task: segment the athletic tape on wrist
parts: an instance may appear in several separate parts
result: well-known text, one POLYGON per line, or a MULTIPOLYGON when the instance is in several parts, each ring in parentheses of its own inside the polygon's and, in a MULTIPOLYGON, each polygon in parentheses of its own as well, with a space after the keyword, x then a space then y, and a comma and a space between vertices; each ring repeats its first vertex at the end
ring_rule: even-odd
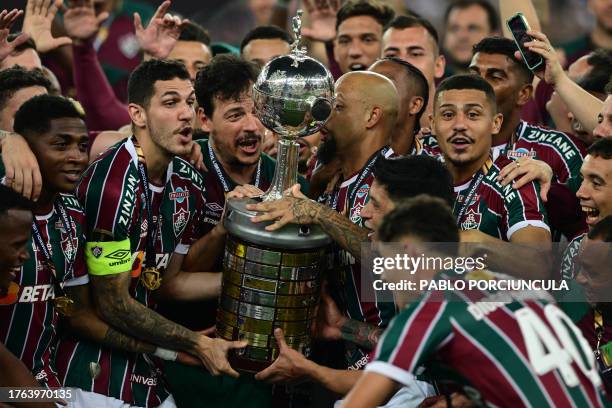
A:
POLYGON ((176 360, 178 356, 178 352, 173 350, 165 349, 166 348, 157 347, 154 353, 152 354, 164 360, 175 361, 177 361, 176 360))

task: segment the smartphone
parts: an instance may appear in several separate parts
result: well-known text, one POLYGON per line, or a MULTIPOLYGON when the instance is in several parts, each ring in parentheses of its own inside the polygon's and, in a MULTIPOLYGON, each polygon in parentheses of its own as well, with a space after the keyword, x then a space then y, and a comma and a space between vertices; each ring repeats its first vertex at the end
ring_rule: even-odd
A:
POLYGON ((528 48, 524 46, 525 43, 533 40, 533 37, 527 34, 530 29, 526 19, 522 13, 518 13, 506 20, 506 23, 513 36, 515 42, 528 68, 532 71, 538 70, 544 63, 542 56, 529 50, 528 48))

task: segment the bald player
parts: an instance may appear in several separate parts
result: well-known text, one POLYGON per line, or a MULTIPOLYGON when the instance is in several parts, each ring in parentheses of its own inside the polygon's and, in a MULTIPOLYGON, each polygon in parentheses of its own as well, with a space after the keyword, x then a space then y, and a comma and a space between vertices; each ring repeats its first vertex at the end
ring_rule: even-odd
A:
POLYGON ((361 294, 360 275, 360 244, 368 241, 369 230, 364 227, 361 211, 368 201, 369 193, 374 177, 372 171, 376 160, 389 149, 390 135, 395 126, 399 107, 399 98, 396 88, 388 78, 374 72, 362 71, 348 73, 339 78, 335 85, 336 100, 330 119, 321 130, 323 143, 320 149, 328 150, 338 158, 340 165, 339 176, 332 181, 318 203, 308 199, 294 185, 289 196, 277 201, 252 205, 247 208, 262 213, 253 218, 254 222, 275 220, 266 230, 275 230, 289 223, 300 224, 318 224, 334 240, 333 261, 334 272, 330 274, 336 281, 330 283, 330 292, 343 314, 349 318, 341 333, 346 346, 346 368, 358 369, 366 365, 368 352, 373 349, 380 333, 394 313, 394 305, 363 301, 365 294, 361 294))

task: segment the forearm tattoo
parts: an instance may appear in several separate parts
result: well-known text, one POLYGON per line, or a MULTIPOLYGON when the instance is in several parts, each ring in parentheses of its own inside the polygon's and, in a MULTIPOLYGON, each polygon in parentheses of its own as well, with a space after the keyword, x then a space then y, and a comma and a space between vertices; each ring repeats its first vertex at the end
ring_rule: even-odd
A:
POLYGON ((368 241, 368 230, 353 223, 346 217, 342 215, 330 208, 321 206, 321 215, 319 218, 319 223, 323 230, 338 244, 353 255, 358 263, 361 259, 361 244, 368 241))
POLYGON ((341 327, 341 335, 343 340, 351 342, 360 346, 368 350, 372 350, 375 348, 382 333, 382 329, 367 323, 356 321, 357 320, 348 319, 341 327))

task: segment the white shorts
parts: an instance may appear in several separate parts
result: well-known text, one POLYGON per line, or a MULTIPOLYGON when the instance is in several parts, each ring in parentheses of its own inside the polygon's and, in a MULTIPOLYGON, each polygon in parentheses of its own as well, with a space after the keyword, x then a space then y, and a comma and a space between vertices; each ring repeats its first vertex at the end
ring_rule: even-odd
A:
MULTIPOLYGON (((65 408, 140 408, 126 403, 124 401, 111 397, 87 391, 77 388, 73 388, 74 397, 65 408)), ((176 408, 176 404, 171 394, 158 408, 176 408)), ((62 407, 59 404, 58 407, 62 407)))
MULTIPOLYGON (((435 391, 432 385, 426 382, 415 380, 408 386, 402 386, 391 398, 385 405, 378 408, 417 408, 425 398, 435 395, 435 391)), ((340 400, 335 403, 334 407, 336 408, 340 407, 342 400, 340 400)))

